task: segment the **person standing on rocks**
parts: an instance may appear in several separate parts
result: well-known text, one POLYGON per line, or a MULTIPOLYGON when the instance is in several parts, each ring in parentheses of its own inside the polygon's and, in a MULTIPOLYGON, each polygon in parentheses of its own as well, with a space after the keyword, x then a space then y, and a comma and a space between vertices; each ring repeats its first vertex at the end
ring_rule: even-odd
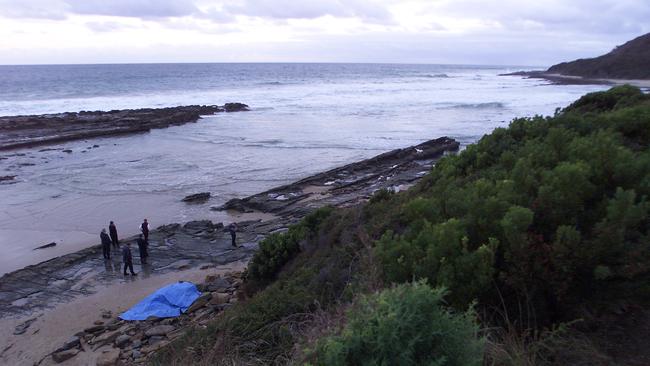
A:
POLYGON ((232 245, 233 247, 237 247, 236 242, 236 232, 238 228, 237 224, 233 222, 234 223, 229 224, 227 229, 231 236, 232 241, 232 245))
POLYGON ((126 277, 127 273, 127 267, 130 271, 131 275, 136 275, 138 274, 134 273, 132 259, 132 255, 130 245, 131 247, 131 243, 127 241, 126 245, 122 248, 122 254, 124 266, 124 268, 123 272, 126 277))
POLYGON ((149 230, 149 225, 147 219, 145 218, 143 222, 140 226, 140 230, 141 230, 143 237, 144 235, 144 240, 148 242, 149 230))
POLYGON ((141 234, 137 240, 137 243, 139 251, 141 261, 142 265, 147 263, 148 253, 148 243, 147 241, 143 239, 143 235, 141 234))
POLYGON ((108 234, 107 235, 106 230, 105 228, 101 230, 100 236, 103 254, 104 259, 106 259, 110 260, 110 250, 111 240, 108 234))
POLYGON ((112 243, 114 249, 119 249, 119 247, 118 236, 116 227, 113 221, 110 221, 109 228, 109 232, 112 243))

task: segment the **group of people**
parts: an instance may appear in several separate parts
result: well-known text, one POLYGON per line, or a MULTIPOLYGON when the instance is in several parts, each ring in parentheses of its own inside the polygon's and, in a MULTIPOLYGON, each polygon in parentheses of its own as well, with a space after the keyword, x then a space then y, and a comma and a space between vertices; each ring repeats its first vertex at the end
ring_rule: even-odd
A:
MULTIPOLYGON (((111 260, 111 246, 116 250, 120 250, 118 235, 116 226, 113 221, 110 221, 109 228, 109 233, 107 233, 105 228, 101 231, 100 236, 102 248, 103 256, 105 260, 111 260)), ((141 233, 136 241, 139 250, 140 258, 142 264, 147 264, 148 252, 149 224, 146 218, 139 228, 141 233)), ((137 275, 133 269, 133 261, 131 249, 131 242, 127 241, 125 246, 121 249, 124 266, 123 272, 126 277, 128 268, 131 275, 137 275)))
MULTIPOLYGON (((107 233, 105 228, 101 231, 100 236, 104 260, 111 260, 111 246, 116 250, 120 250, 120 247, 116 225, 113 221, 110 221, 108 233, 107 233)), ((147 264, 148 253, 149 224, 146 218, 139 228, 141 233, 136 241, 139 251, 141 264, 147 264)), ((137 275, 133 269, 133 261, 131 249, 131 242, 127 241, 125 246, 121 249, 124 266, 123 272, 126 277, 128 269, 132 276, 133 275, 137 275)), ((236 242, 236 233, 238 228, 236 223, 232 223, 225 228, 230 233, 233 247, 237 247, 236 242)))

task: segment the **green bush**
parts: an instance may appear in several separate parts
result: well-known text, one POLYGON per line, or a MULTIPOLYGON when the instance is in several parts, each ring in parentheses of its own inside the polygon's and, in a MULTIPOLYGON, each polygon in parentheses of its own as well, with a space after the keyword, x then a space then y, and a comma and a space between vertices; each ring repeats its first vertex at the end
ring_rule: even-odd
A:
POLYGON ((270 235, 259 243, 259 249, 255 254, 249 264, 246 279, 261 282, 267 281, 273 279, 282 267, 299 253, 301 249, 301 242, 310 236, 316 234, 320 225, 333 211, 331 207, 323 207, 306 216, 300 223, 290 227, 286 233, 275 233, 270 235))
POLYGON ((343 365, 414 365, 461 366, 482 365, 484 340, 478 336, 478 327, 475 321, 475 315, 471 310, 461 314, 452 313, 443 306, 444 289, 433 289, 423 282, 399 285, 378 294, 365 297, 348 313, 348 323, 340 334, 321 340, 316 349, 315 359, 317 364, 330 366, 343 365))
POLYGON ((484 305, 510 308, 516 313, 523 300, 526 309, 534 312, 541 323, 574 316, 569 310, 579 303, 606 304, 613 296, 625 301, 649 297, 636 289, 645 289, 650 278, 650 249, 648 245, 650 224, 650 148, 650 98, 635 88, 626 86, 587 95, 553 117, 514 120, 507 129, 500 128, 457 155, 443 158, 416 187, 402 195, 390 197, 366 210, 368 226, 376 236, 375 253, 386 281, 399 283, 425 278, 432 284, 449 288, 449 303, 461 309, 476 298, 484 305), (397 219, 386 220, 389 214, 397 219))

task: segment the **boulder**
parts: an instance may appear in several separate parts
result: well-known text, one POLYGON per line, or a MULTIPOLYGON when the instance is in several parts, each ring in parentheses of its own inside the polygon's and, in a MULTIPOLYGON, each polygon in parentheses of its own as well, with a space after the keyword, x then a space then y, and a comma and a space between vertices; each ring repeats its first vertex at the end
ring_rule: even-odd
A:
POLYGON ((194 203, 204 202, 210 198, 211 194, 210 192, 203 192, 199 193, 193 194, 187 196, 182 199, 183 202, 194 203))
POLYGON ((128 335, 124 334, 123 334, 116 337, 114 342, 117 347, 122 348, 127 345, 130 341, 130 337, 128 335))
POLYGON ((69 350, 73 348, 78 348, 80 345, 80 338, 77 336, 73 336, 64 343, 57 351, 64 351, 69 350))
POLYGON ((120 350, 118 349, 111 349, 103 353, 98 357, 96 362, 96 366, 113 366, 117 365, 119 358, 120 354, 120 350))
POLYGON ((250 111, 249 110, 249 106, 245 104, 241 103, 226 103, 223 108, 227 112, 250 111))
POLYGON ((210 301, 210 304, 217 305, 228 303, 231 297, 232 296, 228 293, 222 292, 216 292, 212 294, 212 297, 210 301))
POLYGON ((80 351, 79 349, 69 349, 67 350, 59 351, 52 354, 52 358, 56 363, 60 363, 65 361, 77 355, 80 351))
POLYGON ((209 293, 204 293, 206 294, 203 294, 192 303, 192 305, 188 308, 187 313, 191 313, 201 308, 207 304, 211 299, 213 294, 209 293))
POLYGON ((159 325, 145 331, 145 335, 148 337, 159 336, 164 336, 175 329, 175 327, 170 325, 159 325))
POLYGON ((217 277, 215 278, 206 278, 206 287, 207 291, 214 292, 222 292, 229 289, 231 287, 231 283, 226 279, 222 277, 217 277))
POLYGON ((96 325, 85 329, 84 331, 87 333, 92 333, 92 334, 101 332, 105 330, 106 328, 105 326, 101 325, 96 325))
POLYGON ((113 331, 111 332, 105 333, 98 336, 92 339, 92 341, 88 343, 91 344, 95 345, 95 349, 96 349, 106 344, 113 343, 114 340, 120 335, 120 331, 113 331))

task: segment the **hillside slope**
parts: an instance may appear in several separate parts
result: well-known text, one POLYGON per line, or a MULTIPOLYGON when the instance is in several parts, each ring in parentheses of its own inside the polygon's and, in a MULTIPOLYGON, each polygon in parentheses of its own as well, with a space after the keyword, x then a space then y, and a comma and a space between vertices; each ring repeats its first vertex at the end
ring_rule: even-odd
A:
POLYGON ((650 79, 650 33, 628 42, 616 48, 609 53, 599 57, 586 59, 581 59, 569 62, 560 63, 549 68, 546 73, 551 73, 588 78, 611 79, 650 79))
POLYGON ((516 118, 508 128, 499 128, 458 154, 445 157, 417 185, 404 192, 377 191, 368 203, 345 209, 321 208, 285 233, 273 234, 263 241, 249 266, 245 286, 250 295, 205 329, 198 328, 164 348, 150 362, 155 365, 272 364, 350 365, 373 364, 400 365, 422 364, 451 365, 650 365, 650 352, 644 343, 650 335, 650 96, 633 87, 623 86, 586 95, 553 117, 516 118))

